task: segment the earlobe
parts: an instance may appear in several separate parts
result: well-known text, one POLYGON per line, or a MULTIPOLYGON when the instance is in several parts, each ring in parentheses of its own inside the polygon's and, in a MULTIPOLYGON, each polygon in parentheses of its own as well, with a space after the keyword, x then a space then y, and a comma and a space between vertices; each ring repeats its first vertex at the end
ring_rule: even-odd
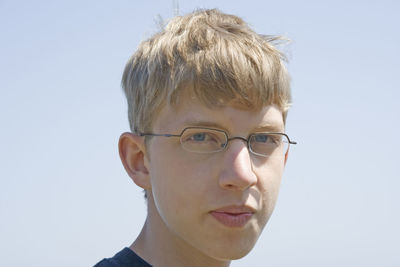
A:
POLYGON ((144 189, 150 189, 151 185, 149 177, 149 173, 145 163, 145 146, 143 137, 138 136, 128 132, 121 134, 119 141, 119 152, 122 163, 125 169, 135 184, 144 189))

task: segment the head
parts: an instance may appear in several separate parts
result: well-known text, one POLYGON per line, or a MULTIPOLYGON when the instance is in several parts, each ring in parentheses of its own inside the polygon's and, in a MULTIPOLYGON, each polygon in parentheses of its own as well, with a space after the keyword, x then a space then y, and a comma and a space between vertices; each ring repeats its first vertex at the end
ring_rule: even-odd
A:
POLYGON ((125 168, 136 184, 146 190, 148 197, 149 212, 167 232, 212 258, 220 260, 229 260, 242 257, 251 250, 273 211, 277 197, 280 182, 287 157, 265 158, 251 155, 244 140, 252 133, 260 131, 283 132, 288 109, 291 101, 289 79, 283 60, 283 56, 273 44, 280 38, 258 35, 239 17, 222 13, 217 10, 200 10, 188 15, 172 19, 163 30, 141 44, 136 52, 127 63, 123 76, 122 85, 128 101, 129 120, 132 133, 122 134, 120 141, 120 154, 125 168), (150 132, 157 133, 179 134, 184 128, 193 126, 210 127, 223 130, 230 136, 242 137, 231 141, 225 151, 211 154, 192 153, 183 149, 179 139, 153 137, 146 139, 137 134, 150 132))
POLYGON ((159 112, 166 104, 176 106, 183 95, 190 95, 196 97, 196 101, 208 107, 215 107, 233 104, 243 109, 250 110, 259 110, 268 105, 275 105, 282 111, 284 122, 291 100, 289 78, 283 62, 284 56, 274 46, 274 42, 279 41, 280 37, 256 34, 240 17, 225 14, 215 10, 201 10, 185 16, 173 18, 162 31, 142 43, 126 65, 122 80, 122 86, 127 97, 129 121, 132 133, 152 131, 152 123, 159 112))

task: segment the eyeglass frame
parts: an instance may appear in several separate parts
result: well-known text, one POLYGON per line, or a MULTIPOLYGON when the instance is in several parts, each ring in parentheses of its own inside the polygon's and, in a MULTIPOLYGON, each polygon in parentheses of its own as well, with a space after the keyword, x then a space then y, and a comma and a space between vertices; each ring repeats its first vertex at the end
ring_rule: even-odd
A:
POLYGON ((202 153, 202 152, 194 151, 187 150, 183 144, 181 138, 184 132, 188 129, 199 129, 212 130, 220 132, 224 134, 226 138, 226 142, 223 147, 219 150, 207 152, 203 152, 203 153, 216 153, 225 150, 228 146, 229 141, 231 141, 237 139, 241 140, 246 142, 248 150, 253 154, 263 157, 268 157, 271 155, 264 155, 253 151, 251 147, 250 142, 251 137, 255 135, 260 133, 271 134, 281 135, 286 137, 288 141, 288 147, 286 152, 285 153, 289 150, 290 145, 294 145, 298 143, 294 141, 291 141, 289 137, 286 133, 276 132, 263 132, 253 133, 249 134, 247 138, 242 137, 238 136, 230 137, 226 131, 220 129, 204 127, 190 126, 185 128, 184 128, 179 135, 175 134, 163 134, 149 133, 145 133, 139 132, 138 135, 141 136, 150 136, 173 137, 179 137, 182 148, 189 152, 196 153, 202 153))

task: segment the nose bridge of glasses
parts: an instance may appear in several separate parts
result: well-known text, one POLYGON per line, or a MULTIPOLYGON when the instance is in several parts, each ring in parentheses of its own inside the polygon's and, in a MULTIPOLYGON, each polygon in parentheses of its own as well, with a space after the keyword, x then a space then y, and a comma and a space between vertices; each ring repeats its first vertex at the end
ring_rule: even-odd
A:
POLYGON ((246 145, 249 149, 249 144, 248 139, 244 138, 245 137, 235 136, 237 137, 233 137, 227 138, 227 143, 226 141, 225 147, 227 146, 229 142, 233 140, 238 139, 246 143, 246 145))

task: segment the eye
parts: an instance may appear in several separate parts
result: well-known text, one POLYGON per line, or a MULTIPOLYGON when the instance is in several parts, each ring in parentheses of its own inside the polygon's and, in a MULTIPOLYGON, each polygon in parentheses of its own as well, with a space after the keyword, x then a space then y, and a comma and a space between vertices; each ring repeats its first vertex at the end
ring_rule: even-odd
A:
POLYGON ((280 135, 273 134, 269 134, 259 133, 254 136, 254 140, 256 143, 263 144, 274 144, 278 145, 280 144, 282 140, 282 136, 280 135))
POLYGON ((227 138, 226 134, 222 131, 214 129, 200 128, 194 127, 192 128, 186 128, 182 134, 181 139, 181 143, 184 149, 188 151, 202 153, 208 153, 220 151, 224 148, 227 142, 227 138))
POLYGON ((204 141, 207 139, 208 135, 205 133, 195 133, 197 134, 193 134, 189 139, 191 140, 201 142, 199 141, 204 141))
POLYGON ((212 133, 202 132, 196 132, 198 133, 194 133, 188 136, 186 140, 188 141, 201 142, 212 142, 217 141, 217 138, 212 133))
POLYGON ((265 134, 256 134, 255 137, 255 141, 259 143, 264 143, 269 142, 271 141, 271 137, 269 135, 265 134))

